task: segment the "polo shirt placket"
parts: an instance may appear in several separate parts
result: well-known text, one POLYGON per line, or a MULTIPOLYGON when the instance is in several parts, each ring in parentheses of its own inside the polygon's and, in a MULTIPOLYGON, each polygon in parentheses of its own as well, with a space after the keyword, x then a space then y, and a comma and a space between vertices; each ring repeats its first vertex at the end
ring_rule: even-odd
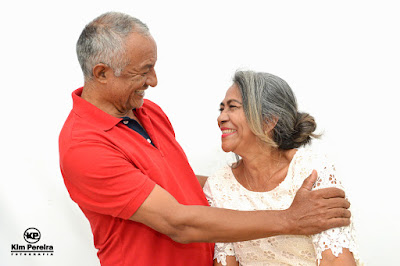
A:
POLYGON ((155 147, 155 146, 150 137, 144 128, 135 120, 128 117, 120 117, 122 118, 121 122, 125 125, 139 134, 145 138, 148 142, 149 143, 155 147))

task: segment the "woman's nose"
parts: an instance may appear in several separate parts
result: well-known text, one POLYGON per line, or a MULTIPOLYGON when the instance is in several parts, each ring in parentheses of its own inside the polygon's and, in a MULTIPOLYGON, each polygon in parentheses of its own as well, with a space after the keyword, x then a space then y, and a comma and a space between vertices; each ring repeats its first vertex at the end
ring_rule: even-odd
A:
POLYGON ((220 126, 228 120, 228 117, 226 113, 222 110, 219 115, 217 119, 218 125, 220 126))

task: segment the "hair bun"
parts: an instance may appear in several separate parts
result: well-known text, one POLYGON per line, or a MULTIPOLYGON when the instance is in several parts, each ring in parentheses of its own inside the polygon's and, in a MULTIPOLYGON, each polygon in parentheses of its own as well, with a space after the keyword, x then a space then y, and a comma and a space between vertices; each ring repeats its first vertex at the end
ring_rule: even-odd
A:
POLYGON ((297 115, 296 122, 294 128, 294 133, 292 137, 292 138, 295 148, 308 144, 311 140, 311 136, 312 137, 316 138, 320 136, 312 133, 316 130, 317 126, 314 117, 308 114, 309 113, 304 113, 298 112, 297 115))

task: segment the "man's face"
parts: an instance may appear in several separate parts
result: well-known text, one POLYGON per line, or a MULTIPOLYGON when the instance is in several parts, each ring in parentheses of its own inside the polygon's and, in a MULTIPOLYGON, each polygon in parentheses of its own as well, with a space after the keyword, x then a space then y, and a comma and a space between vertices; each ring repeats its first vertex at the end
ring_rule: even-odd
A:
POLYGON ((146 36, 136 33, 132 33, 126 40, 126 54, 130 62, 121 72, 121 76, 115 76, 113 73, 108 81, 109 94, 107 92, 107 100, 122 114, 128 112, 134 108, 142 107, 145 91, 149 86, 154 87, 157 85, 157 76, 154 68, 157 60, 157 48, 155 42, 151 36, 146 36))

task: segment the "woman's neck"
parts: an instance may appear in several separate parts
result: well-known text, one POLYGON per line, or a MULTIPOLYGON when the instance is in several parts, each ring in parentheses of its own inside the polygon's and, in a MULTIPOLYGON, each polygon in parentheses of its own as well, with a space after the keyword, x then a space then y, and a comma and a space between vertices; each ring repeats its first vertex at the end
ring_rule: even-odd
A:
POLYGON ((286 177, 289 165, 293 157, 297 150, 294 149, 290 150, 282 150, 274 148, 265 148, 253 152, 249 151, 242 155, 241 161, 237 167, 233 169, 235 176, 240 183, 250 190, 255 191, 270 191, 280 184, 286 177))

